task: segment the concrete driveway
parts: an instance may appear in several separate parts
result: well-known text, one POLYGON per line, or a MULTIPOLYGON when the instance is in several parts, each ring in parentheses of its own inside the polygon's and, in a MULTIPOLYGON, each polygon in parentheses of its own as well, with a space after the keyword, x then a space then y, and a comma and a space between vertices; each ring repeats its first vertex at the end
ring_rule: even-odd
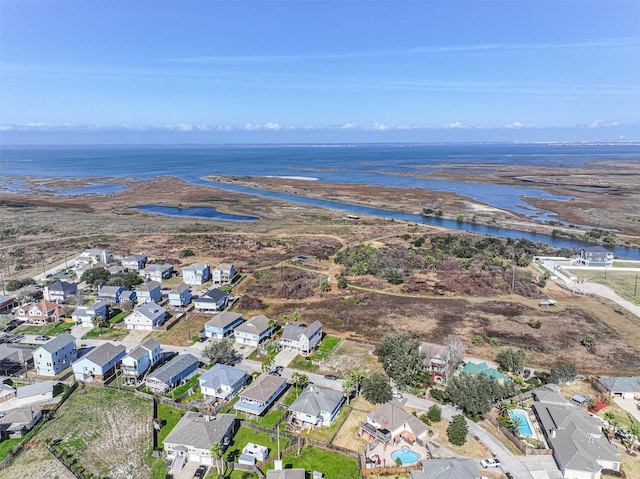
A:
POLYGON ((640 423, 640 401, 634 399, 630 399, 614 398, 614 401, 622 408, 627 412, 633 416, 640 423))
POLYGON ((519 456, 518 459, 522 463, 535 479, 561 479, 562 475, 555 462, 552 455, 547 456, 519 456))

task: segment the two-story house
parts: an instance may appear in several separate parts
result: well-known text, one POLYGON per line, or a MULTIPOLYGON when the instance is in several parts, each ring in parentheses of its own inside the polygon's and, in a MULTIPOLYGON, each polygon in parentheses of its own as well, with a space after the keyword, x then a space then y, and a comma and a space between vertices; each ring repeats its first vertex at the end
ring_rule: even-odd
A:
POLYGON ((151 337, 135 348, 124 357, 121 364, 122 375, 128 383, 135 383, 147 372, 162 360, 163 355, 160 343, 151 337))
POLYGON ((201 311, 221 311, 227 306, 229 294, 226 292, 216 288, 210 290, 196 298, 194 302, 195 304, 195 308, 201 311))
POLYGON ((146 280, 156 281, 156 282, 160 283, 164 280, 171 279, 173 272, 173 265, 153 264, 147 266, 142 270, 140 271, 140 275, 146 280))
POLYGON ((115 372, 115 368, 119 365, 122 359, 126 354, 126 350, 124 346, 114 344, 107 342, 95 348, 72 364, 72 368, 76 381, 102 381, 115 372))
POLYGON ((263 315, 252 316, 248 321, 241 324, 234 329, 235 342, 239 344, 244 344, 256 347, 263 341, 272 334, 275 327, 275 324, 267 317, 263 315))
POLYGON ((213 285, 228 285, 232 283, 237 274, 236 270, 233 264, 229 263, 221 263, 213 270, 212 275, 212 281, 213 285))
POLYGON ((309 385, 288 408, 290 419, 296 426, 331 426, 338 413, 345 399, 344 394, 340 391, 335 390, 314 385, 309 385))
POLYGON ((163 325, 165 321, 167 314, 166 310, 154 302, 150 302, 136 306, 132 312, 124 318, 127 329, 148 330, 152 330, 163 325))
POLYGON ((34 365, 39 376, 56 376, 69 367, 77 358, 77 352, 75 339, 70 333, 66 332, 48 341, 33 352, 34 365))
POLYGON ((111 303, 118 303, 122 301, 131 300, 135 299, 136 295, 135 291, 130 291, 121 286, 106 286, 99 286, 98 293, 98 300, 107 301, 111 303))
POLYGON ((192 296, 189 288, 186 283, 182 283, 168 293, 168 297, 170 305, 177 308, 183 308, 190 304, 192 296))
POLYGON ((215 315, 208 321, 204 325, 204 333, 206 337, 221 339, 231 334, 235 327, 239 326, 243 321, 243 315, 240 313, 226 311, 215 315))
POLYGON ((199 377, 200 389, 205 397, 217 398, 227 400, 233 398, 242 388, 246 383, 249 377, 246 371, 218 363, 199 377))
POLYGON ((77 293, 77 284, 64 281, 57 281, 43 288, 43 296, 45 300, 54 302, 58 303, 62 302, 72 295, 77 293))
POLYGON ((614 253, 602 246, 593 246, 589 247, 579 248, 577 261, 584 266, 600 267, 613 266, 614 253))
POLYGON ((287 387, 287 382, 285 378, 264 374, 259 377, 239 394, 239 399, 235 404, 233 408, 239 411, 258 416, 264 413, 284 391, 287 387))
POLYGON ((402 439, 410 443, 420 440, 424 441, 427 436, 428 428, 426 424, 412 414, 410 414, 405 410, 401 401, 397 399, 394 399, 367 413, 366 418, 366 422, 359 423, 359 432, 360 436, 370 441, 378 441, 383 444, 383 449, 392 444, 396 444, 402 439))
POLYGON ((317 320, 308 326, 296 322, 285 326, 281 336, 280 343, 283 348, 297 351, 304 356, 308 355, 316 349, 322 338, 322 324, 317 320))
POLYGON ((14 313, 14 318, 23 320, 33 324, 44 324, 64 317, 64 311, 58 304, 51 301, 42 300, 34 304, 29 304, 18 307, 14 313))
POLYGON ((197 373, 199 361, 194 355, 188 354, 181 354, 163 365, 148 375, 145 381, 145 385, 150 392, 157 394, 163 394, 171 390, 186 381, 197 373))
POLYGON ((138 286, 135 290, 137 301, 139 305, 151 302, 155 302, 158 303, 162 301, 161 283, 154 281, 148 281, 138 286))
POLYGON ((432 382, 442 382, 446 381, 446 373, 451 356, 449 346, 433 343, 425 342, 421 342, 419 347, 424 356, 423 360, 425 369, 430 372, 432 382))
POLYGON ((94 248, 83 251, 79 256, 75 258, 75 263, 76 267, 84 265, 94 265, 98 263, 102 263, 106 265, 110 263, 113 259, 113 254, 108 251, 103 249, 94 248))
POLYGON ((90 306, 80 306, 75 309, 71 316, 78 326, 85 327, 94 327, 93 317, 107 317, 110 306, 110 303, 106 301, 98 301, 90 306))
POLYGON ((196 263, 182 269, 182 274, 184 283, 188 285, 194 286, 201 285, 208 281, 211 275, 210 271, 210 267, 208 264, 200 263, 196 263))
POLYGON ((146 255, 141 253, 127 256, 122 259, 121 263, 123 267, 129 270, 141 270, 145 268, 148 259, 146 255))

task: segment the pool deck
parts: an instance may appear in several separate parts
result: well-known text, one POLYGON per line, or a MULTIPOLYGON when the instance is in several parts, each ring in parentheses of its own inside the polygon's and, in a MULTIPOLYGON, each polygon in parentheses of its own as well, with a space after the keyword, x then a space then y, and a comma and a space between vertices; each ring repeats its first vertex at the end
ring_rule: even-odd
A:
MULTIPOLYGON (((521 413, 525 416, 529 426, 533 434, 530 438, 538 440, 542 442, 546 445, 546 440, 545 442, 544 436, 538 424, 532 411, 521 409, 515 409, 513 412, 521 413)), ((530 436, 522 436, 526 438, 530 436)))
POLYGON ((385 452, 382 444, 378 444, 367 456, 372 459, 376 455, 380 457, 381 461, 380 465, 375 467, 394 467, 396 466, 395 462, 391 456, 393 452, 401 450, 403 446, 407 446, 414 452, 420 455, 419 459, 416 462, 403 464, 403 466, 411 466, 419 464, 420 461, 428 458, 428 450, 424 447, 416 444, 415 446, 404 441, 402 441, 395 445, 388 445, 385 452))

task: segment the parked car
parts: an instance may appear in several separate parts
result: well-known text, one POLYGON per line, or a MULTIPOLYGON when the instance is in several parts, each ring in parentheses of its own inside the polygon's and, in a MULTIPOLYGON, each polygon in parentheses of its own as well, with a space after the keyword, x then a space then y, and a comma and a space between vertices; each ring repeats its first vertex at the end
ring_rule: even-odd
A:
POLYGON ((617 430, 615 434, 615 437, 619 439, 630 441, 633 441, 633 435, 629 434, 624 430, 617 430))
POLYGON ((196 470, 193 477, 195 479, 203 479, 206 474, 208 467, 204 465, 200 465, 196 470))
POLYGON ((51 339, 49 336, 41 335, 42 336, 38 336, 34 339, 37 341, 47 341, 51 339))
POLYGON ((338 378, 338 376, 333 374, 327 374, 323 376, 325 377, 324 378, 331 380, 337 380, 338 378))
POLYGON ((281 376, 282 372, 284 368, 283 366, 276 366, 276 367, 272 369, 269 373, 270 375, 281 376))
POLYGON ((499 460, 494 458, 487 458, 489 459, 484 459, 480 462, 482 467, 484 468, 495 467, 500 467, 501 464, 499 460))

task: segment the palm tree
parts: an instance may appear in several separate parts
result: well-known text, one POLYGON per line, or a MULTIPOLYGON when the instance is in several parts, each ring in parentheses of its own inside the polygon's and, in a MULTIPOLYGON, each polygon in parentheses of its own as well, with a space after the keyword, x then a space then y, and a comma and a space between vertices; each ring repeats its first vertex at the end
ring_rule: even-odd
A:
POLYGON ((266 373, 266 372, 270 371, 270 370, 274 363, 274 359, 271 357, 267 357, 262 363, 262 371, 266 373))
POLYGON ((215 456, 216 460, 216 468, 218 476, 222 475, 222 467, 220 463, 220 459, 222 458, 222 454, 223 450, 222 446, 220 443, 216 442, 210 447, 210 452, 215 456))
POLYGON ((269 337, 271 338, 273 334, 275 326, 276 326, 277 322, 274 318, 270 318, 268 322, 268 327, 270 328, 269 337))
POLYGON ((613 422, 616 421, 616 417, 614 413, 610 411, 609 411, 604 414, 604 419, 609 423, 609 427, 610 429, 613 425, 613 422))
POLYGON ((349 404, 351 396, 355 389, 354 382, 350 379, 346 379, 348 380, 343 381, 342 386, 343 391, 346 395, 348 404, 349 404))
POLYGON ((628 429, 629 433, 633 436, 635 440, 632 443, 632 452, 637 443, 640 439, 640 424, 636 422, 634 422, 629 425, 628 429))
POLYGON ((523 426, 524 425, 524 421, 519 417, 512 417, 511 420, 513 428, 514 435, 517 436, 519 435, 519 428, 523 426))
POLYGON ((296 371, 294 371, 291 375, 290 379, 291 379, 296 389, 296 396, 297 398, 298 389, 297 387, 301 374, 296 371))
POLYGON ((505 401, 499 404, 498 409, 499 415, 502 417, 508 417, 510 412, 512 412, 513 409, 511 403, 505 401))
POLYGON ((296 322, 298 322, 301 316, 301 314, 297 311, 295 311, 292 315, 293 320, 296 322))
POLYGON ((305 374, 300 374, 298 380, 299 387, 301 390, 305 388, 309 385, 309 377, 305 374))
POLYGON ((356 397, 358 397, 360 393, 360 389, 364 378, 364 373, 357 368, 356 368, 350 372, 349 377, 350 379, 353 383, 355 389, 356 397))

